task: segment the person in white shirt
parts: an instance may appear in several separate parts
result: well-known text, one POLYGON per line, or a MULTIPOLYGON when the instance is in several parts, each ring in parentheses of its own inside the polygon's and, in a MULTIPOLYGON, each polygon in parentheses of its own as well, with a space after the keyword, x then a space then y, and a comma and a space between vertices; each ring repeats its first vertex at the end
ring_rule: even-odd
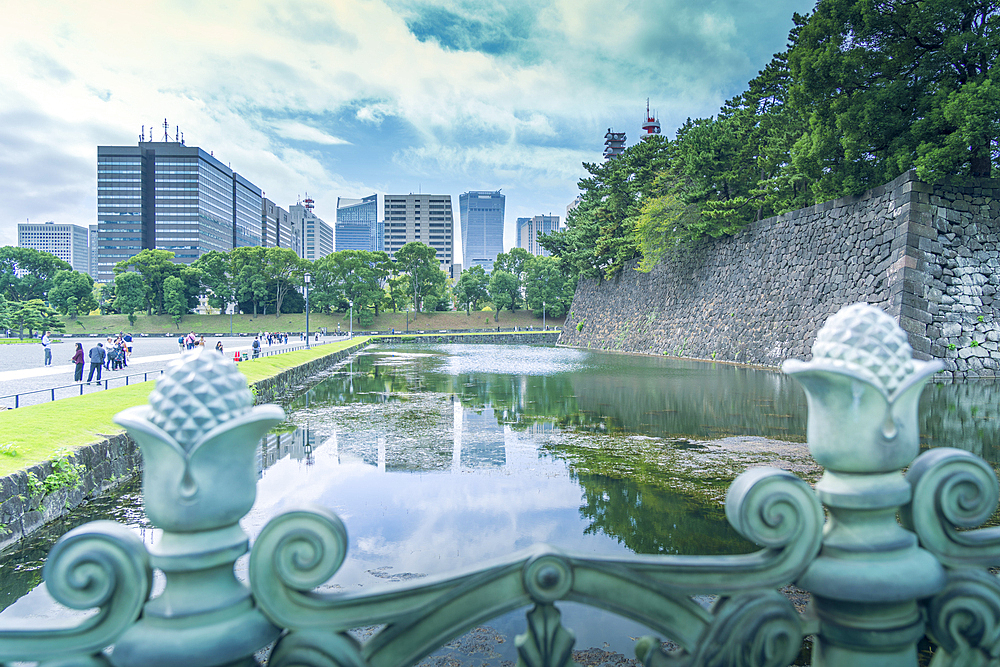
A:
POLYGON ((50 346, 51 345, 51 341, 49 337, 49 332, 45 331, 41 338, 41 343, 43 347, 44 351, 44 365, 47 366, 51 365, 52 359, 52 354, 50 346))

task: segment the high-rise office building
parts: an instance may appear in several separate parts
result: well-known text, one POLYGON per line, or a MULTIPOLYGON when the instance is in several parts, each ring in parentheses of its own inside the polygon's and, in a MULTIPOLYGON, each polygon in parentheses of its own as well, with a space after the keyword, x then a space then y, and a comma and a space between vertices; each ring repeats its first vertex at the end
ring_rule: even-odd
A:
POLYGON ((467 269, 477 265, 483 266, 487 273, 491 272, 497 255, 503 252, 505 196, 498 191, 470 191, 460 195, 460 222, 461 226, 463 266, 467 269))
POLYGON ((51 254, 70 264, 73 270, 85 273, 89 271, 90 255, 88 238, 90 233, 87 227, 71 224, 60 224, 51 221, 43 223, 18 223, 18 247, 30 248, 51 254))
POLYGON ((292 225, 288 211, 276 204, 268 198, 262 198, 261 227, 262 246, 267 247, 275 247, 294 249, 293 242, 292 225))
POLYGON ((386 195, 384 199, 385 250, 391 258, 395 259, 395 252, 408 242, 419 241, 434 248, 441 269, 452 277, 453 250, 452 231, 454 227, 451 195, 439 195, 408 194, 410 195, 386 195))
POLYGON ((559 216, 545 215, 540 215, 530 218, 517 218, 517 246, 524 249, 533 255, 544 256, 551 254, 538 243, 539 237, 559 230, 560 222, 559 216))
POLYGON ((97 274, 97 268, 98 264, 97 259, 98 237, 98 225, 94 224, 89 225, 88 235, 89 243, 89 264, 88 273, 96 282, 97 274))
POLYGON ((378 222, 377 195, 374 194, 360 199, 337 198, 335 245, 336 251, 349 250, 360 250, 376 252, 384 250, 384 221, 378 222))
POLYGON ((175 262, 190 263, 209 250, 228 251, 235 247, 261 245, 261 219, 262 197, 260 188, 200 148, 186 146, 182 141, 140 141, 137 146, 98 146, 98 220, 97 281, 112 282, 114 265, 135 255, 144 249, 161 249, 175 252, 175 262))
POLYGON ((315 201, 308 197, 289 208, 289 215, 292 226, 299 236, 301 249, 298 253, 300 257, 313 261, 330 254, 334 251, 334 229, 314 213, 315 201))

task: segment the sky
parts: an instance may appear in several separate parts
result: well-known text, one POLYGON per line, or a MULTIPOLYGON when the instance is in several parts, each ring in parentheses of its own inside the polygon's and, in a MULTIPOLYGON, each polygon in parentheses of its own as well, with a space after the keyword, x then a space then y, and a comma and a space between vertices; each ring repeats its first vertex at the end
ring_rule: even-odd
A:
POLYGON ((516 218, 549 213, 563 216, 586 172, 582 163, 601 161, 605 131, 627 132, 629 145, 638 141, 648 99, 668 137, 687 119, 711 116, 786 45, 792 14, 812 11, 814 0, 439 0, 289 0, 275 1, 0 0, 0 202, 0 245, 16 245, 19 221, 96 224, 96 146, 137 144, 142 129, 162 141, 166 119, 172 141, 179 127, 187 145, 205 149, 259 186, 267 197, 286 208, 309 194, 320 217, 333 224, 337 198, 417 192, 452 195, 458 224, 458 194, 471 190, 501 190, 506 195, 505 248, 514 246, 516 218))

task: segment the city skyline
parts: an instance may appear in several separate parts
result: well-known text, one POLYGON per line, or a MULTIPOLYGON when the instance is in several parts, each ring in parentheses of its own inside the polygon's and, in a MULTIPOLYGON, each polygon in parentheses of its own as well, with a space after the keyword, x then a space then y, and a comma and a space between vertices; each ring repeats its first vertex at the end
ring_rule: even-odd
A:
MULTIPOLYGON (((341 2, 247 3, 237 13, 223 6, 169 2, 146 6, 112 0, 99 6, 45 0, 7 8, 1 32, 0 189, 10 216, 0 222, 0 245, 15 245, 17 222, 47 222, 88 226, 97 222, 96 145, 134 145, 143 127, 159 141, 166 117, 171 140, 179 127, 189 145, 202 146, 264 190, 264 196, 285 208, 308 195, 317 200, 316 215, 333 222, 337 198, 359 198, 372 194, 501 190, 508 196, 508 220, 564 209, 577 193, 577 181, 585 175, 581 162, 600 162, 606 128, 627 132, 629 145, 639 141, 647 96, 668 137, 686 118, 712 115, 784 47, 793 11, 809 12, 813 2, 790 0, 753 8, 732 0, 700 5, 648 0, 617 7, 594 1, 509 2, 475 1, 422 3, 415 0, 345 0, 341 2)), ((515 228, 508 223, 503 245, 513 247, 515 228)))

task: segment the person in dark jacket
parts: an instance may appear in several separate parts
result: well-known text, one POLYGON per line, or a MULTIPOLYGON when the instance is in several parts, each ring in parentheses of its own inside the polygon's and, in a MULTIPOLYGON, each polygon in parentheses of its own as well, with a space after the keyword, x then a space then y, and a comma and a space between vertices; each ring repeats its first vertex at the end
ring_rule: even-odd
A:
POLYGON ((74 378, 74 382, 78 382, 82 381, 83 371, 85 363, 85 358, 82 343, 77 342, 75 351, 71 361, 75 365, 74 378))
POLYGON ((97 376, 96 381, 100 384, 101 378, 102 370, 106 357, 106 352, 102 343, 98 343, 96 347, 92 348, 89 352, 90 366, 87 383, 90 384, 94 377, 95 369, 97 376))

